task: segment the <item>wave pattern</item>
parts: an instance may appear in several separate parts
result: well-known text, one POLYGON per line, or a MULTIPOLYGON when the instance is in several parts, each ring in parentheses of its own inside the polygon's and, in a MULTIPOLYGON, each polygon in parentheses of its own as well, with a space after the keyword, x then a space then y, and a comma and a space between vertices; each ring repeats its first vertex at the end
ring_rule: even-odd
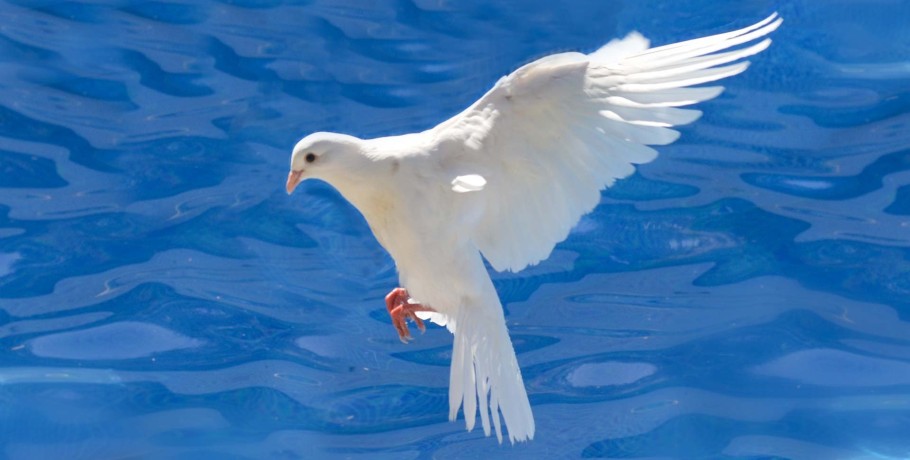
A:
POLYGON ((0 370, 0 449, 4 458, 520 458, 904 458, 910 454, 905 428, 910 424, 910 96, 910 38, 907 2, 706 2, 571 2, 557 8, 536 0, 517 8, 485 2, 225 1, 202 2, 0 2, 0 342, 5 350, 0 370), (706 115, 655 161, 613 188, 546 262, 518 274, 495 274, 537 419, 538 440, 507 448, 446 420, 451 335, 437 327, 403 347, 390 326, 381 298, 397 282, 393 264, 372 238, 358 213, 325 184, 307 184, 290 199, 282 190, 290 146, 305 133, 327 129, 368 137, 425 129, 468 105, 502 75, 541 55, 564 50, 588 50, 636 28, 660 44, 746 25, 776 9, 787 19, 770 49, 718 99, 702 105, 706 115))

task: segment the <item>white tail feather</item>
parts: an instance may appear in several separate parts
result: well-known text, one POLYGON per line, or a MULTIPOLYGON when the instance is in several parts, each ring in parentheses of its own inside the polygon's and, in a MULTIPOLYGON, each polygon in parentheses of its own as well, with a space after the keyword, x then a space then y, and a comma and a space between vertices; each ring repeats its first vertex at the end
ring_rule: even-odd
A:
POLYGON ((455 321, 453 350, 449 390, 450 420, 456 420, 459 407, 464 406, 465 421, 468 431, 472 430, 476 422, 476 411, 480 411, 481 422, 485 435, 491 435, 491 417, 498 441, 502 443, 501 412, 511 443, 533 439, 535 427, 530 405, 512 344, 508 334, 502 308, 491 285, 480 299, 469 299, 462 305, 455 321))

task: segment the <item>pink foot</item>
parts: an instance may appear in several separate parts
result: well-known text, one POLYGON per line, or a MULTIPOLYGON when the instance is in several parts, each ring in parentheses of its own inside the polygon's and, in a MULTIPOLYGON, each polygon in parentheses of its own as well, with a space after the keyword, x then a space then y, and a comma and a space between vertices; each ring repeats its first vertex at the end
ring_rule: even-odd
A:
POLYGON ((416 312, 421 311, 436 311, 431 308, 418 303, 409 303, 410 296, 404 288, 399 287, 392 290, 385 298, 388 311, 392 320, 393 325, 398 333, 400 340, 404 343, 408 343, 412 338, 405 320, 409 318, 415 323, 421 332, 425 332, 425 326, 422 320, 416 316, 416 312))

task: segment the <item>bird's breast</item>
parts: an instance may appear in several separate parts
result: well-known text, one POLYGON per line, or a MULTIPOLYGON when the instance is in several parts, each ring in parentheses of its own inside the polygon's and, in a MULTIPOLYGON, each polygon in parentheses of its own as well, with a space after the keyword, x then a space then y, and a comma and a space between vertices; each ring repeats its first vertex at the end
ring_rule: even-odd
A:
POLYGON ((464 294, 475 289, 481 277, 487 275, 477 250, 452 226, 434 226, 435 218, 422 218, 405 211, 389 215, 373 217, 370 225, 377 240, 388 252, 395 262, 399 275, 400 284, 408 290, 414 298, 431 306, 441 312, 455 311, 464 294))
POLYGON ((468 194, 453 193, 449 186, 436 186, 424 177, 409 175, 407 181, 395 176, 378 182, 352 184, 341 192, 363 215, 377 240, 395 261, 401 284, 418 300, 429 304, 439 311, 454 311, 463 295, 476 287, 487 274, 479 254, 470 239, 471 229, 477 219, 476 212, 472 212, 468 194), (365 187, 372 184, 373 188, 365 187))

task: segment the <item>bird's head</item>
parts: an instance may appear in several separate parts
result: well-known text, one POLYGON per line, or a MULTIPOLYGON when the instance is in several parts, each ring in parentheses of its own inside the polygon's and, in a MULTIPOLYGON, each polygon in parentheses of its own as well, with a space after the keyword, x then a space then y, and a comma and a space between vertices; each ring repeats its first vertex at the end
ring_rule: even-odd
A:
POLYGON ((342 134, 325 132, 318 132, 309 135, 300 140, 293 149, 289 173, 286 188, 288 194, 292 193, 299 183, 306 179, 317 178, 329 181, 337 175, 352 171, 359 164, 365 160, 361 147, 362 141, 355 137, 342 134))

